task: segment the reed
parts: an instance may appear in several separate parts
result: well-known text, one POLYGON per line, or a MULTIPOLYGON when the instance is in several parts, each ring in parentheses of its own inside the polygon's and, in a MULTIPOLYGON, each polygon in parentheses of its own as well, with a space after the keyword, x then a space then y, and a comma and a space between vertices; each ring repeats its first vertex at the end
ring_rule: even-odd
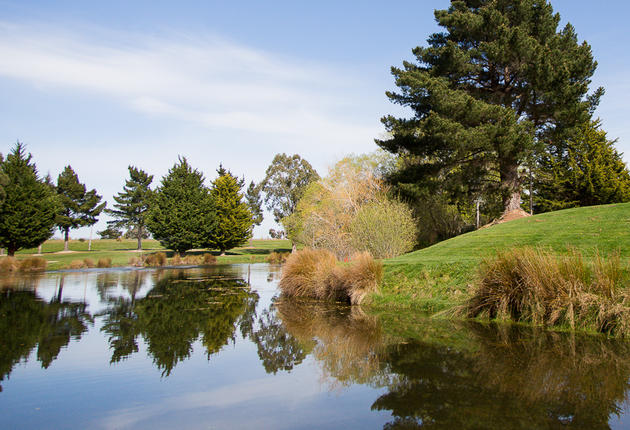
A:
POLYGON ((84 261, 83 259, 85 267, 89 268, 93 268, 96 267, 96 264, 93 259, 89 258, 85 258, 84 261))
POLYGON ((11 257, 7 256, 0 259, 0 272, 5 273, 14 272, 18 271, 20 266, 18 260, 13 257, 11 257))
POLYGON ((40 272, 45 271, 47 266, 47 262, 44 258, 38 257, 30 257, 19 261, 19 270, 22 272, 40 272))
POLYGON ((112 264, 112 262, 110 258, 99 258, 97 262, 97 267, 100 268, 110 268, 112 264))
POLYGON ((205 253, 204 255, 203 253, 203 264, 206 265, 211 265, 215 264, 217 260, 215 256, 213 254, 209 253, 205 253))
POLYGON ((85 262, 82 260, 74 260, 70 262, 69 268, 73 270, 82 269, 86 267, 85 262))
POLYGON ((541 249, 521 248, 499 253, 495 258, 485 260, 480 268, 479 279, 472 296, 464 308, 468 317, 481 317, 528 322, 536 325, 555 326, 566 326, 572 329, 600 332, 615 336, 630 336, 630 294, 628 290, 628 272, 616 255, 607 258, 597 255, 591 263, 586 262, 579 250, 571 249, 567 257, 557 256, 541 249))
POLYGON ((283 294, 290 297, 309 297, 322 300, 344 301, 353 304, 359 304, 368 293, 377 291, 383 275, 382 263, 374 260, 368 252, 356 254, 349 264, 339 265, 336 257, 330 251, 321 249, 305 249, 291 254, 285 264, 279 285, 283 294))
POLYGON ((157 252, 147 255, 144 260, 144 265, 150 267, 161 267, 165 265, 167 261, 166 253, 162 252, 157 252))
POLYGON ((281 264, 285 263, 290 254, 289 252, 277 252, 273 251, 268 255, 267 260, 269 264, 281 264))

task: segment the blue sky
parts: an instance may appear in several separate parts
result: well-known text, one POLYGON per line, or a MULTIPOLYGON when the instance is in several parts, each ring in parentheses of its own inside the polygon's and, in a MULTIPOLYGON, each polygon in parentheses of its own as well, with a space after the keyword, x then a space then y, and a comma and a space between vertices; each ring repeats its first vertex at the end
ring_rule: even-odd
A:
MULTIPOLYGON (((260 180, 273 156, 279 152, 298 153, 311 162, 320 173, 345 154, 375 151, 373 140, 383 132, 379 117, 402 111, 388 102, 384 92, 393 86, 389 68, 411 58, 411 48, 426 43, 427 36, 437 30, 432 10, 448 7, 448 0, 339 2, 259 1, 224 2, 204 1, 0 1, 0 152, 6 153, 18 139, 26 144, 41 172, 55 177, 70 163, 88 187, 97 189, 109 203, 122 186, 130 163, 161 178, 180 155, 185 156, 211 180, 219 163, 249 180, 260 180)), ((630 91, 627 19, 630 14, 630 3, 619 0, 610 0, 598 5, 586 0, 552 0, 564 23, 570 21, 576 28, 580 39, 590 43, 599 66, 592 86, 604 86, 607 92, 597 112, 610 138, 619 138, 618 147, 630 161, 630 133, 626 126, 630 113, 627 101, 630 91)), ((271 216, 254 234, 262 237, 272 225, 271 216)), ((87 237, 87 229, 74 234, 87 237)))

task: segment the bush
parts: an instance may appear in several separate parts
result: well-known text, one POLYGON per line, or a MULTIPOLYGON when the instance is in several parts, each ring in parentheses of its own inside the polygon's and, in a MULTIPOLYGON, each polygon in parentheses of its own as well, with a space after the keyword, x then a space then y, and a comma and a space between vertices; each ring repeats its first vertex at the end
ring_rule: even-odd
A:
POLYGON ((79 238, 78 241, 82 243, 83 243, 87 240, 84 238, 79 238))
POLYGON ((213 254, 209 253, 205 253, 203 256, 203 264, 206 265, 210 265, 215 264, 217 260, 215 256, 213 254))
POLYGON ((30 258, 27 258, 23 260, 19 261, 19 270, 22 272, 34 272, 45 271, 47 266, 47 262, 45 259, 38 257, 34 257, 30 258))
POLYGON ((353 219, 350 225, 351 246, 358 251, 367 251, 374 257, 379 259, 392 258, 412 250, 416 241, 416 225, 410 208, 399 200, 381 199, 362 206, 353 219))
POLYGON ((100 268, 107 268, 111 267, 111 259, 109 258, 100 258, 97 262, 97 267, 100 268))
POLYGON ((93 268, 96 267, 95 261, 89 258, 85 258, 84 261, 83 259, 85 267, 89 268, 93 268))
POLYGON ((166 253, 162 252, 157 252, 155 253, 149 254, 149 255, 145 257, 144 264, 145 266, 152 267, 161 267, 165 265, 167 261, 166 253))
POLYGON ((74 260, 70 263, 69 268, 74 270, 79 269, 85 268, 86 266, 84 261, 82 260, 74 260))
POLYGON ((469 317, 484 317, 528 322, 539 325, 566 326, 576 329, 601 332, 611 335, 630 336, 630 295, 627 289, 628 273, 622 266, 618 255, 605 259, 597 254, 592 264, 586 263, 579 251, 571 250, 568 257, 559 257, 541 249, 521 248, 500 253, 495 258, 484 261, 480 269, 480 277, 472 297, 464 308, 469 317))
POLYGON ((268 255, 267 259, 268 263, 273 264, 282 264, 286 261, 290 254, 289 252, 272 252, 268 255))
POLYGON ((18 260, 13 257, 11 257, 7 256, 7 257, 0 258, 0 272, 5 273, 10 272, 14 272, 18 270, 20 265, 19 264, 18 260))
POLYGON ((290 297, 307 297, 324 300, 331 300, 344 301, 354 304, 359 304, 368 293, 377 291, 382 278, 382 264, 374 260, 369 253, 361 253, 354 256, 350 264, 338 266, 336 257, 331 252, 326 250, 305 249, 291 254, 285 264, 279 285, 283 294, 290 297))

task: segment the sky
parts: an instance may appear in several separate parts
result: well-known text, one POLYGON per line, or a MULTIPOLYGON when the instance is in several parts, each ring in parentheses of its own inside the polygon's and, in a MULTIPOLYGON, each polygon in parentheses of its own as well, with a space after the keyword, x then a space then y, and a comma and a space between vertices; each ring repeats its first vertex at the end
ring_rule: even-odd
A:
MULTIPOLYGON (((432 11, 449 7, 449 0, 383 1, 344 2, 340 1, 253 1, 227 2, 210 1, 112 0, 105 2, 79 0, 57 1, 0 1, 0 153, 7 154, 18 140, 25 144, 43 176, 48 173, 54 178, 69 164, 89 189, 95 188, 110 205, 113 196, 121 190, 131 164, 153 174, 155 186, 182 155, 209 180, 214 179, 219 163, 247 181, 259 181, 276 153, 300 154, 322 174, 343 155, 376 151, 374 140, 385 132, 379 119, 386 114, 405 115, 405 111, 389 102, 384 91, 395 89, 389 68, 413 59, 411 48, 426 45, 427 36, 439 30, 432 11)), ((611 139, 616 138, 626 162, 630 161, 630 133, 628 129, 630 86, 630 34, 627 30, 630 3, 622 0, 608 0, 597 5, 587 0, 551 0, 555 10, 576 28, 580 40, 588 41, 599 64, 591 88, 602 86, 607 90, 596 113, 611 139)), ((266 236, 269 228, 277 228, 268 212, 264 223, 254 231, 255 238, 266 236)), ((90 231, 86 228, 70 233, 74 237, 89 237, 90 231)), ((107 217, 102 215, 93 232, 104 229, 107 217)))

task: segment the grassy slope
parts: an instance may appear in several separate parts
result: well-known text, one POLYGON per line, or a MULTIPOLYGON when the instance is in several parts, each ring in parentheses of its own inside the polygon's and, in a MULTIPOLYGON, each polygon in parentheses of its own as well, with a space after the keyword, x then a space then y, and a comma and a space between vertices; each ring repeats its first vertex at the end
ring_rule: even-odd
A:
MULTIPOLYGON (((95 261, 101 258, 111 258, 113 266, 127 266, 130 258, 140 255, 135 250, 137 244, 136 240, 92 240, 92 251, 88 251, 88 241, 70 241, 69 249, 76 252, 64 254, 56 253, 63 250, 63 240, 51 240, 44 243, 42 249, 42 257, 49 261, 48 270, 53 270, 65 268, 74 260, 81 260, 89 258, 95 261)), ((273 251, 286 252, 291 250, 291 243, 287 240, 251 240, 246 246, 228 251, 226 256, 217 257, 217 262, 227 264, 234 263, 265 262, 268 254, 273 251)), ((164 249, 157 240, 143 240, 143 253, 149 253, 164 249)), ((26 258, 37 252, 37 249, 26 249, 15 254, 19 258, 26 258)), ((189 251, 188 254, 202 253, 210 251, 189 251)), ((172 252, 167 251, 167 256, 171 256, 172 252)), ((213 252, 216 256, 219 252, 213 252)))
POLYGON ((517 220, 472 232, 396 258, 385 262, 385 279, 381 295, 373 298, 373 304, 381 306, 400 306, 415 307, 434 312, 459 304, 467 297, 467 291, 476 274, 476 269, 483 258, 491 257, 501 250, 524 246, 537 246, 549 248, 559 255, 566 254, 568 247, 575 247, 588 257, 598 251, 604 255, 618 251, 622 257, 630 257, 630 203, 570 209, 543 214, 517 220))

